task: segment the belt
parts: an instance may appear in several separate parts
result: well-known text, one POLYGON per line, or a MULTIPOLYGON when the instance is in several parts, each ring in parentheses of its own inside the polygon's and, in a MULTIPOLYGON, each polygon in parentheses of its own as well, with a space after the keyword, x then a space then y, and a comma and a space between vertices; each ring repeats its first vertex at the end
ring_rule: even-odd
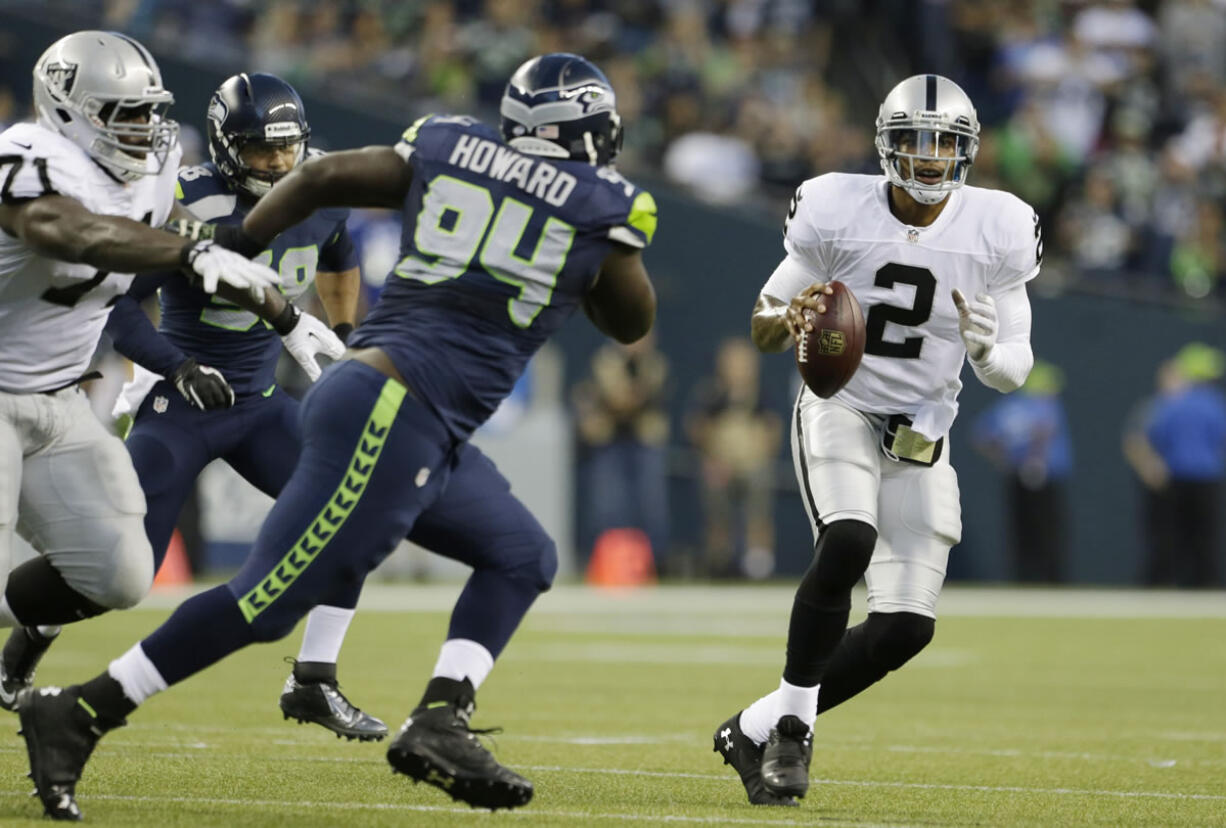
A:
POLYGON ((77 378, 55 388, 41 391, 36 393, 51 395, 71 387, 79 385, 84 382, 102 378, 103 374, 97 370, 92 370, 77 378))

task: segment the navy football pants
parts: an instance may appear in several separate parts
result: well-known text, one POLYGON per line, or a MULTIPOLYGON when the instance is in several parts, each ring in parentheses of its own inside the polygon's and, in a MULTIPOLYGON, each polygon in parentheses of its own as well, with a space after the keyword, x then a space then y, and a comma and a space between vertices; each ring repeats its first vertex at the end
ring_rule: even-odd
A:
POLYGON ((475 570, 457 602, 448 637, 476 640, 497 657, 536 596, 550 585, 556 569, 556 549, 541 526, 511 493, 507 481, 480 451, 468 444, 454 445, 439 419, 398 384, 364 364, 349 361, 330 368, 304 399, 301 416, 304 438, 300 460, 264 524, 246 564, 229 583, 189 599, 141 646, 169 684, 174 684, 249 643, 279 639, 339 584, 359 587, 364 577, 406 536, 429 549, 472 565, 475 570))
MULTIPOLYGON (((222 459, 257 489, 274 498, 278 496, 291 476, 300 452, 299 402, 278 388, 269 396, 250 395, 240 398, 234 407, 225 410, 201 411, 191 406, 167 381, 161 381, 146 395, 125 441, 147 502, 145 529, 154 553, 154 572, 160 569, 180 513, 204 467, 214 460, 222 459)), ((355 608, 361 584, 339 585, 335 593, 320 603, 347 609, 355 608)))

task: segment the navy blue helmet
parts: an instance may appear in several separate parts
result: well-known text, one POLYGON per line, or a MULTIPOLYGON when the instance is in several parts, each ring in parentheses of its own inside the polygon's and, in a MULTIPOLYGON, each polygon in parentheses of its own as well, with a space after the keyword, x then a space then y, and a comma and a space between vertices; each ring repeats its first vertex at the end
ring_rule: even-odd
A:
POLYGON ((291 85, 274 75, 261 73, 243 73, 227 78, 215 92, 210 101, 207 118, 208 147, 210 156, 218 170, 232 186, 255 198, 263 196, 285 172, 260 171, 253 169, 240 158, 243 148, 253 143, 268 146, 296 146, 295 166, 304 160, 310 131, 301 98, 291 85))
POLYGON ((501 133, 508 144, 525 153, 584 161, 600 167, 615 159, 622 145, 622 127, 612 86, 602 72, 585 58, 569 53, 552 53, 533 58, 520 66, 509 80, 501 102, 501 133))

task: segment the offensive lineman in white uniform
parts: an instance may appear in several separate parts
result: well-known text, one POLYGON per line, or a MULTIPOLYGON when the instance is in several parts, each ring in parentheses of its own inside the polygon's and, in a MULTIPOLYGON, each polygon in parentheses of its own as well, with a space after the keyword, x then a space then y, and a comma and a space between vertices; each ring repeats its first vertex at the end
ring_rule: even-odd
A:
POLYGON ((114 32, 82 31, 61 38, 40 57, 33 74, 38 122, 17 124, 0 134, 0 355, 0 617, 0 626, 22 627, 28 636, 10 641, 0 666, 0 706, 11 709, 16 690, 28 683, 32 666, 60 625, 137 603, 151 586, 153 556, 143 528, 144 498, 124 445, 98 422, 80 388, 114 298, 126 292, 136 272, 183 269, 209 293, 228 286, 225 295, 274 315, 284 304, 276 294, 277 273, 209 241, 192 241, 155 229, 178 211, 174 199, 179 158, 178 124, 163 115, 173 100, 150 53, 135 40, 114 32), (28 539, 41 555, 10 571, 13 531, 28 539))
POLYGON ((815 533, 815 559, 797 589, 789 625, 786 662, 780 687, 722 724, 714 733, 715 749, 739 772, 752 804, 792 805, 807 792, 815 716, 855 695, 904 664, 930 642, 949 551, 961 536, 958 484, 944 441, 956 414, 961 368, 966 357, 980 382, 1005 393, 1021 386, 1034 362, 1029 342, 1031 315, 1025 284, 1038 273, 1042 249, 1037 217, 1030 207, 1009 193, 963 186, 978 147, 979 124, 972 102, 955 83, 933 74, 905 79, 888 94, 878 112, 876 145, 886 177, 832 173, 808 180, 796 192, 784 230, 786 256, 761 290, 752 318, 752 338, 762 352, 786 350, 806 323, 803 309, 824 312, 829 281, 842 281, 858 299, 866 319, 866 354, 849 384, 828 401, 802 387, 792 424, 793 457, 804 503, 815 533), (863 575, 868 588, 868 620, 848 629, 851 590, 863 575))

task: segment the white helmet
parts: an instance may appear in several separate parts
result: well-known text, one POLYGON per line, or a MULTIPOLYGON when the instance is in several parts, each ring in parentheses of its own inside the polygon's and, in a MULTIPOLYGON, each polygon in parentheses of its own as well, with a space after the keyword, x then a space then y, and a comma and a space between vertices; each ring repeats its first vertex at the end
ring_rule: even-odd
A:
POLYGON ((890 91, 881 105, 876 123, 876 145, 882 168, 890 182, 906 190, 917 202, 930 205, 940 203, 952 191, 963 185, 978 150, 980 126, 974 106, 964 91, 955 83, 941 76, 929 74, 913 76, 901 82, 890 91), (943 169, 939 176, 928 182, 916 177, 916 167, 932 166, 923 162, 938 162, 943 169))
POLYGON ((179 124, 163 116, 174 96, 163 87, 159 68, 149 51, 135 40, 117 32, 83 31, 65 36, 50 46, 37 61, 33 73, 33 97, 40 124, 69 138, 114 176, 126 181, 161 171, 178 138, 179 124))

